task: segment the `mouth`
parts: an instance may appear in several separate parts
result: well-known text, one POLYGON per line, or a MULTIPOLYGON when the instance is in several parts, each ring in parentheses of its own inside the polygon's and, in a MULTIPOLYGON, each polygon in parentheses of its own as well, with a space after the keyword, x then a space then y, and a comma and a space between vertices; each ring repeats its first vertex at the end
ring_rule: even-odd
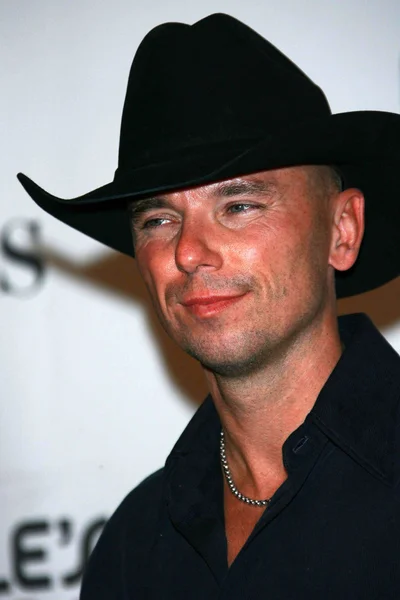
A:
POLYGON ((241 300, 247 293, 243 294, 237 295, 214 295, 194 297, 187 298, 181 304, 191 313, 199 317, 209 317, 221 312, 241 300))

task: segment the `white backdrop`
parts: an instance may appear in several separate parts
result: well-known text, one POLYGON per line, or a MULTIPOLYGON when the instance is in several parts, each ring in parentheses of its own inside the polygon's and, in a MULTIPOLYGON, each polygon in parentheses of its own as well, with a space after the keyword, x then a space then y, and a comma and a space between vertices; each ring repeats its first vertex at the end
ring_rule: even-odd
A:
MULTIPOLYGON (((1 379, 0 434, 0 599, 77 599, 80 566, 95 541, 103 519, 109 515, 125 494, 147 474, 162 465, 171 447, 206 391, 198 366, 174 347, 155 323, 132 260, 113 253, 41 212, 19 185, 14 175, 21 169, 50 191, 65 198, 79 195, 111 180, 117 161, 119 123, 129 70, 135 49, 148 30, 163 21, 193 22, 212 12, 228 12, 248 23, 289 55, 325 90, 334 112, 363 109, 399 110, 400 1, 396 0, 302 0, 246 0, 163 1, 93 0, 0 0, 1 83, 0 106, 0 275, 1 379)), ((400 351, 400 290, 399 279, 383 289, 342 304, 341 311, 368 311, 394 346, 400 351)))

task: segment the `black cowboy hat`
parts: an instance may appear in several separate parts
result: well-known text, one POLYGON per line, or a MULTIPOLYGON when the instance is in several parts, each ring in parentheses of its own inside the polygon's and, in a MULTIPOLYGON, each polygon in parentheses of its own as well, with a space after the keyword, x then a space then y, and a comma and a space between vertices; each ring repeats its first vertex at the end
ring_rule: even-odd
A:
POLYGON ((122 119, 118 167, 112 182, 77 198, 66 200, 50 195, 22 173, 18 175, 20 182, 39 206, 65 223, 101 242, 128 255, 134 255, 126 201, 279 167, 310 164, 336 165, 347 187, 358 187, 364 192, 366 200, 366 231, 359 257, 354 267, 346 272, 336 272, 337 297, 349 296, 378 287, 400 274, 400 202, 398 196, 400 157, 400 115, 370 111, 332 114, 323 92, 295 65, 271 44, 238 20, 223 14, 214 14, 192 25, 169 23, 156 27, 143 40, 135 56, 130 74, 122 119))

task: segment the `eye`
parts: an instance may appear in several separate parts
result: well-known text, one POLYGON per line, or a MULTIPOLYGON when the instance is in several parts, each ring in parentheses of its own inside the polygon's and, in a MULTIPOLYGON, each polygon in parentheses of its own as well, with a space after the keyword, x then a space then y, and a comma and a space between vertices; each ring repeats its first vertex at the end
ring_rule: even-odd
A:
POLYGON ((165 217, 155 217, 147 220, 143 222, 142 226, 141 224, 141 229, 153 229, 159 227, 169 221, 171 220, 165 217))
POLYGON ((227 207, 227 211, 232 214, 242 213, 245 212, 249 212, 253 209, 260 208, 259 205, 257 205, 249 203, 245 203, 241 202, 243 203, 236 203, 232 204, 227 207))

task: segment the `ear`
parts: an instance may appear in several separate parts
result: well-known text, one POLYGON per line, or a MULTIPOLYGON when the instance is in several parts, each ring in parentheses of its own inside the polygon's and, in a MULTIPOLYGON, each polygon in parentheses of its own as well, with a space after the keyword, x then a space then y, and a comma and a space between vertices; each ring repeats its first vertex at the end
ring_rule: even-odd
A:
POLYGON ((354 264, 357 258, 364 232, 364 196, 361 191, 355 188, 351 188, 345 190, 336 196, 333 201, 333 211, 332 234, 331 245, 329 257, 329 264, 337 270, 342 271, 350 269, 354 264))

